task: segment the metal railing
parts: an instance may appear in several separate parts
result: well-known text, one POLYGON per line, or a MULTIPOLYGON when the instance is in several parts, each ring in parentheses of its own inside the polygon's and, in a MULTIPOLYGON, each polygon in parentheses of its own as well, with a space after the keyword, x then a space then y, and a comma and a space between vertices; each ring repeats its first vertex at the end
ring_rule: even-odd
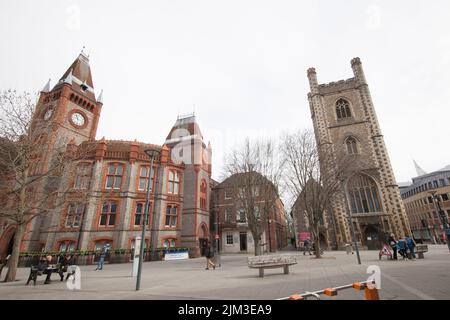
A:
POLYGON ((356 282, 351 284, 330 288, 325 289, 312 292, 308 291, 300 294, 294 294, 290 296, 277 299, 275 300, 306 300, 311 297, 317 299, 315 300, 320 300, 320 296, 323 295, 330 296, 334 296, 338 295, 338 291, 347 289, 352 288, 358 291, 365 290, 365 300, 379 300, 378 290, 376 286, 375 280, 371 280, 372 281, 356 282))

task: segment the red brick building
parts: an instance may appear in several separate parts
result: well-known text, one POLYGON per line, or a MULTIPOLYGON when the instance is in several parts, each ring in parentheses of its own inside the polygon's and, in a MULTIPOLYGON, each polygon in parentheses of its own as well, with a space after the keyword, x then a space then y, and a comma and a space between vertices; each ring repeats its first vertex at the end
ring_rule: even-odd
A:
MULTIPOLYGON (((53 149, 62 147, 71 150, 82 148, 88 151, 83 160, 72 163, 61 174, 59 188, 68 194, 64 205, 48 215, 34 219, 28 227, 21 251, 74 249, 89 250, 100 247, 107 243, 111 244, 112 248, 129 249, 134 247, 134 239, 141 234, 146 196, 146 185, 151 176, 151 201, 149 213, 147 245, 151 241, 151 247, 189 247, 192 256, 199 256, 205 239, 209 237, 209 205, 211 173, 211 147, 206 145, 194 115, 178 117, 163 144, 157 145, 134 141, 95 140, 97 128, 103 106, 101 93, 96 97, 88 57, 81 53, 63 75, 60 81, 52 88, 47 84, 41 93, 36 108, 32 126, 33 133, 39 135, 39 142, 42 146, 42 152, 35 169, 37 173, 52 161, 53 149), (160 154, 155 160, 151 171, 149 158, 144 151, 149 148, 158 149, 160 154)), ((10 249, 15 229, 3 220, 0 231, 0 255, 5 256, 10 249)))
MULTIPOLYGON (((254 243, 252 234, 249 228, 245 211, 240 204, 240 199, 238 195, 240 189, 238 173, 225 180, 221 183, 216 184, 212 189, 211 218, 211 228, 219 237, 220 252, 226 253, 249 252, 254 253, 254 243)), ((284 206, 277 194, 274 207, 270 212, 267 221, 263 221, 265 230, 261 238, 263 252, 276 251, 283 248, 287 245, 288 232, 286 216, 284 206)), ((255 200, 261 207, 266 200, 265 194, 259 194, 255 200)))

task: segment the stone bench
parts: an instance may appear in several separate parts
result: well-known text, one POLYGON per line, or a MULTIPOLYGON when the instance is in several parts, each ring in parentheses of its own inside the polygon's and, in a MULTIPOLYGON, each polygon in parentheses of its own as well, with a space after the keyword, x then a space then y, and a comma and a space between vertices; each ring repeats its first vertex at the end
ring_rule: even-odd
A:
POLYGON ((264 278, 264 269, 279 268, 284 268, 284 274, 289 274, 289 266, 297 264, 296 258, 294 256, 286 255, 264 255, 260 256, 248 257, 248 268, 255 268, 259 269, 259 276, 264 278))

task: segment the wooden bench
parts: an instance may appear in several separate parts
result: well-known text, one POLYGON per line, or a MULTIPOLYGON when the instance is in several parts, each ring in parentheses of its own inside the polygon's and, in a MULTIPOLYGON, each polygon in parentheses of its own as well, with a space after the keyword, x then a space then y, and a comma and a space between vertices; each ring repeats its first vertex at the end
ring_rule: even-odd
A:
POLYGON ((284 274, 289 274, 289 266, 297 264, 296 257, 289 255, 265 255, 261 256, 248 257, 248 268, 255 268, 259 269, 259 276, 264 278, 264 269, 279 268, 284 268, 284 274))
POLYGON ((424 253, 428 252, 428 246, 424 244, 418 244, 419 245, 416 245, 415 252, 417 255, 419 260, 420 259, 424 259, 424 253))

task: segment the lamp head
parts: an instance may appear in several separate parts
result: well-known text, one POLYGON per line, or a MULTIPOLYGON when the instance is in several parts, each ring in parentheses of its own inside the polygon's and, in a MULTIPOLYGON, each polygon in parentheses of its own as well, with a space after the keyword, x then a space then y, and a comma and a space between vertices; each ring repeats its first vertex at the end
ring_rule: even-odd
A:
POLYGON ((148 149, 144 151, 150 158, 154 158, 158 156, 160 153, 160 151, 155 149, 148 149))

